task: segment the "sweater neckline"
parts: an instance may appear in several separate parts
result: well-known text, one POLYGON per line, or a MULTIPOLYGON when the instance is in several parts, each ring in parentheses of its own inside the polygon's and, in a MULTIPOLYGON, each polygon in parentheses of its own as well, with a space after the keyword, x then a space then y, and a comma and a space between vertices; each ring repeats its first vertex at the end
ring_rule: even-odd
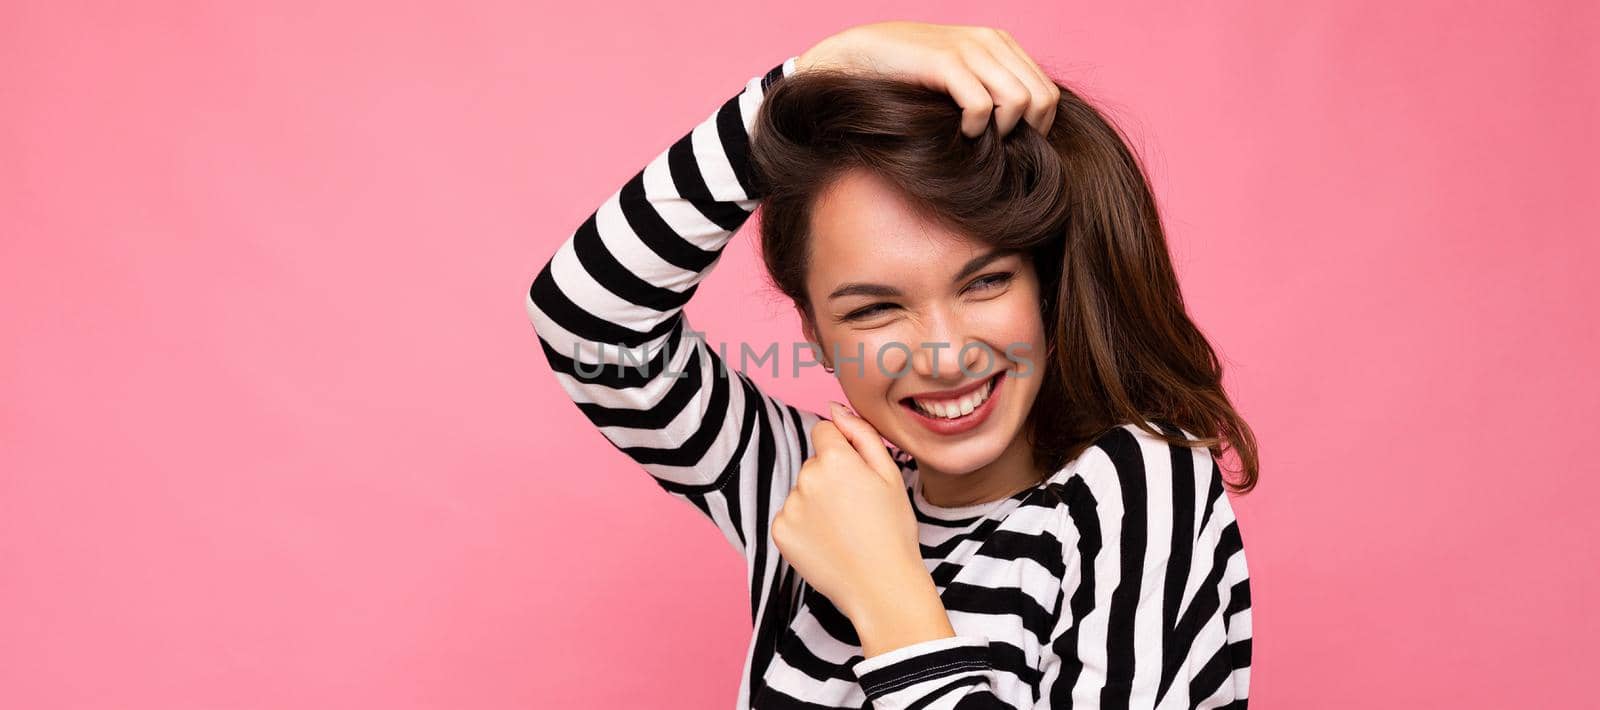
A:
POLYGON ((1036 486, 1021 490, 1011 496, 964 506, 939 506, 928 501, 924 494, 920 471, 913 469, 910 483, 913 505, 924 515, 942 520, 953 521, 973 518, 987 515, 1009 502, 1018 501, 1024 497, 1036 486))

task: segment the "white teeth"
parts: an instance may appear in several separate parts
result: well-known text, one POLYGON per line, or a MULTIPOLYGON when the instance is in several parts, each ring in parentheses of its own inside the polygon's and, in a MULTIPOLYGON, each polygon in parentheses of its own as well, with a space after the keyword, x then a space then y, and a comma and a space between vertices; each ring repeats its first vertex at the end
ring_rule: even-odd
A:
POLYGON ((929 400, 918 398, 913 398, 913 402, 923 413, 940 418, 953 419, 969 414, 986 400, 990 393, 993 380, 985 382, 980 388, 962 397, 951 400, 929 400))

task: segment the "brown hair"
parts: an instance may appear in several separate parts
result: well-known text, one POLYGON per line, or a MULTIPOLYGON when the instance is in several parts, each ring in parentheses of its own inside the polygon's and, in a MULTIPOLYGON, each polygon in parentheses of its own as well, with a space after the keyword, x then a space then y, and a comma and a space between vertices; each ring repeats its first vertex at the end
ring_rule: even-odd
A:
POLYGON ((961 108, 947 93, 897 78, 816 68, 786 77, 769 88, 757 115, 750 145, 755 185, 761 196, 761 251, 771 281, 808 318, 815 317, 805 289, 812 205, 830 184, 848 170, 866 170, 897 187, 926 218, 995 247, 1023 249, 1036 267, 1043 295, 1047 350, 1040 392, 1025 426, 1039 469, 1055 472, 1110 430, 1129 421, 1175 445, 1208 447, 1219 461, 1226 449, 1238 454, 1241 477, 1227 484, 1240 494, 1253 489, 1259 473, 1253 432, 1235 410, 1221 384, 1222 368, 1211 346, 1186 313, 1155 202, 1142 167, 1116 127, 1082 97, 1057 81, 1061 94, 1048 136, 1023 121, 1002 138, 992 120, 982 135, 971 139, 960 133, 961 108), (1152 430, 1146 420, 1176 425, 1199 438, 1152 430))

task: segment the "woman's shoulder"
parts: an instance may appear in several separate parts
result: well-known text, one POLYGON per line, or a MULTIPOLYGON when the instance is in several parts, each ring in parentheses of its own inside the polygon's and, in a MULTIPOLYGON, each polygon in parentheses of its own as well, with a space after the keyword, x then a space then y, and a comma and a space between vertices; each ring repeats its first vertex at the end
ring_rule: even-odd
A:
POLYGON ((1102 536, 1129 534, 1131 530, 1143 530, 1142 539, 1151 539, 1150 535, 1168 535, 1176 527, 1193 527, 1198 520, 1202 528, 1211 517, 1233 518, 1219 469, 1208 446, 1196 444, 1189 446, 1171 442, 1150 429, 1196 443, 1198 439, 1193 433, 1166 422, 1149 421, 1149 430, 1132 422, 1115 426, 1102 433, 1079 455, 1051 477, 1048 487, 1055 494, 1046 498, 1057 510, 1060 535, 1068 535, 1091 526, 1102 536))
MULTIPOLYGON (((1209 449, 1201 445, 1185 446, 1170 442, 1149 430, 1178 436, 1191 441, 1199 439, 1192 433, 1165 421, 1152 420, 1145 422, 1150 430, 1131 421, 1111 428, 1101 434, 1081 453, 1050 476, 1041 487, 1060 491, 1076 487, 1070 482, 1076 478, 1087 493, 1109 486, 1119 489, 1136 482, 1141 488, 1148 488, 1153 481, 1166 487, 1180 470, 1194 475, 1196 484, 1204 491, 1217 482, 1208 480, 1218 474, 1209 449)), ((909 486, 918 463, 911 454, 889 442, 887 448, 909 486)), ((1058 494, 1049 500, 1064 502, 1058 494)))
POLYGON ((1198 444, 1188 446, 1170 442, 1157 432, 1192 441, 1199 440, 1193 433, 1165 421, 1151 420, 1143 423, 1126 422, 1111 428, 1099 435, 1085 450, 1055 473, 1051 479, 1051 484, 1062 485, 1077 477, 1092 488, 1109 485, 1120 488, 1136 484, 1142 487, 1169 480, 1182 469, 1203 478, 1211 473, 1213 468, 1210 449, 1198 444))

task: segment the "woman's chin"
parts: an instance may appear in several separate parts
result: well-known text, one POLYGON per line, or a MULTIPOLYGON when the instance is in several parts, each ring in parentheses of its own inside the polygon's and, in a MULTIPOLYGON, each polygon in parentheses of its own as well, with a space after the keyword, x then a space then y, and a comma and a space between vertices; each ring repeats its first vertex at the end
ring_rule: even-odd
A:
POLYGON ((901 447, 916 460, 919 468, 929 468, 947 475, 964 475, 975 471, 997 460, 1005 450, 1005 442, 995 442, 986 437, 958 442, 944 443, 913 442, 909 447, 901 447))
POLYGON ((962 475, 971 473, 999 459, 1006 451, 1020 431, 1021 423, 1009 412, 994 412, 993 429, 972 437, 952 439, 911 427, 905 446, 896 441, 896 445, 915 459, 920 468, 930 468, 947 475, 962 475))

